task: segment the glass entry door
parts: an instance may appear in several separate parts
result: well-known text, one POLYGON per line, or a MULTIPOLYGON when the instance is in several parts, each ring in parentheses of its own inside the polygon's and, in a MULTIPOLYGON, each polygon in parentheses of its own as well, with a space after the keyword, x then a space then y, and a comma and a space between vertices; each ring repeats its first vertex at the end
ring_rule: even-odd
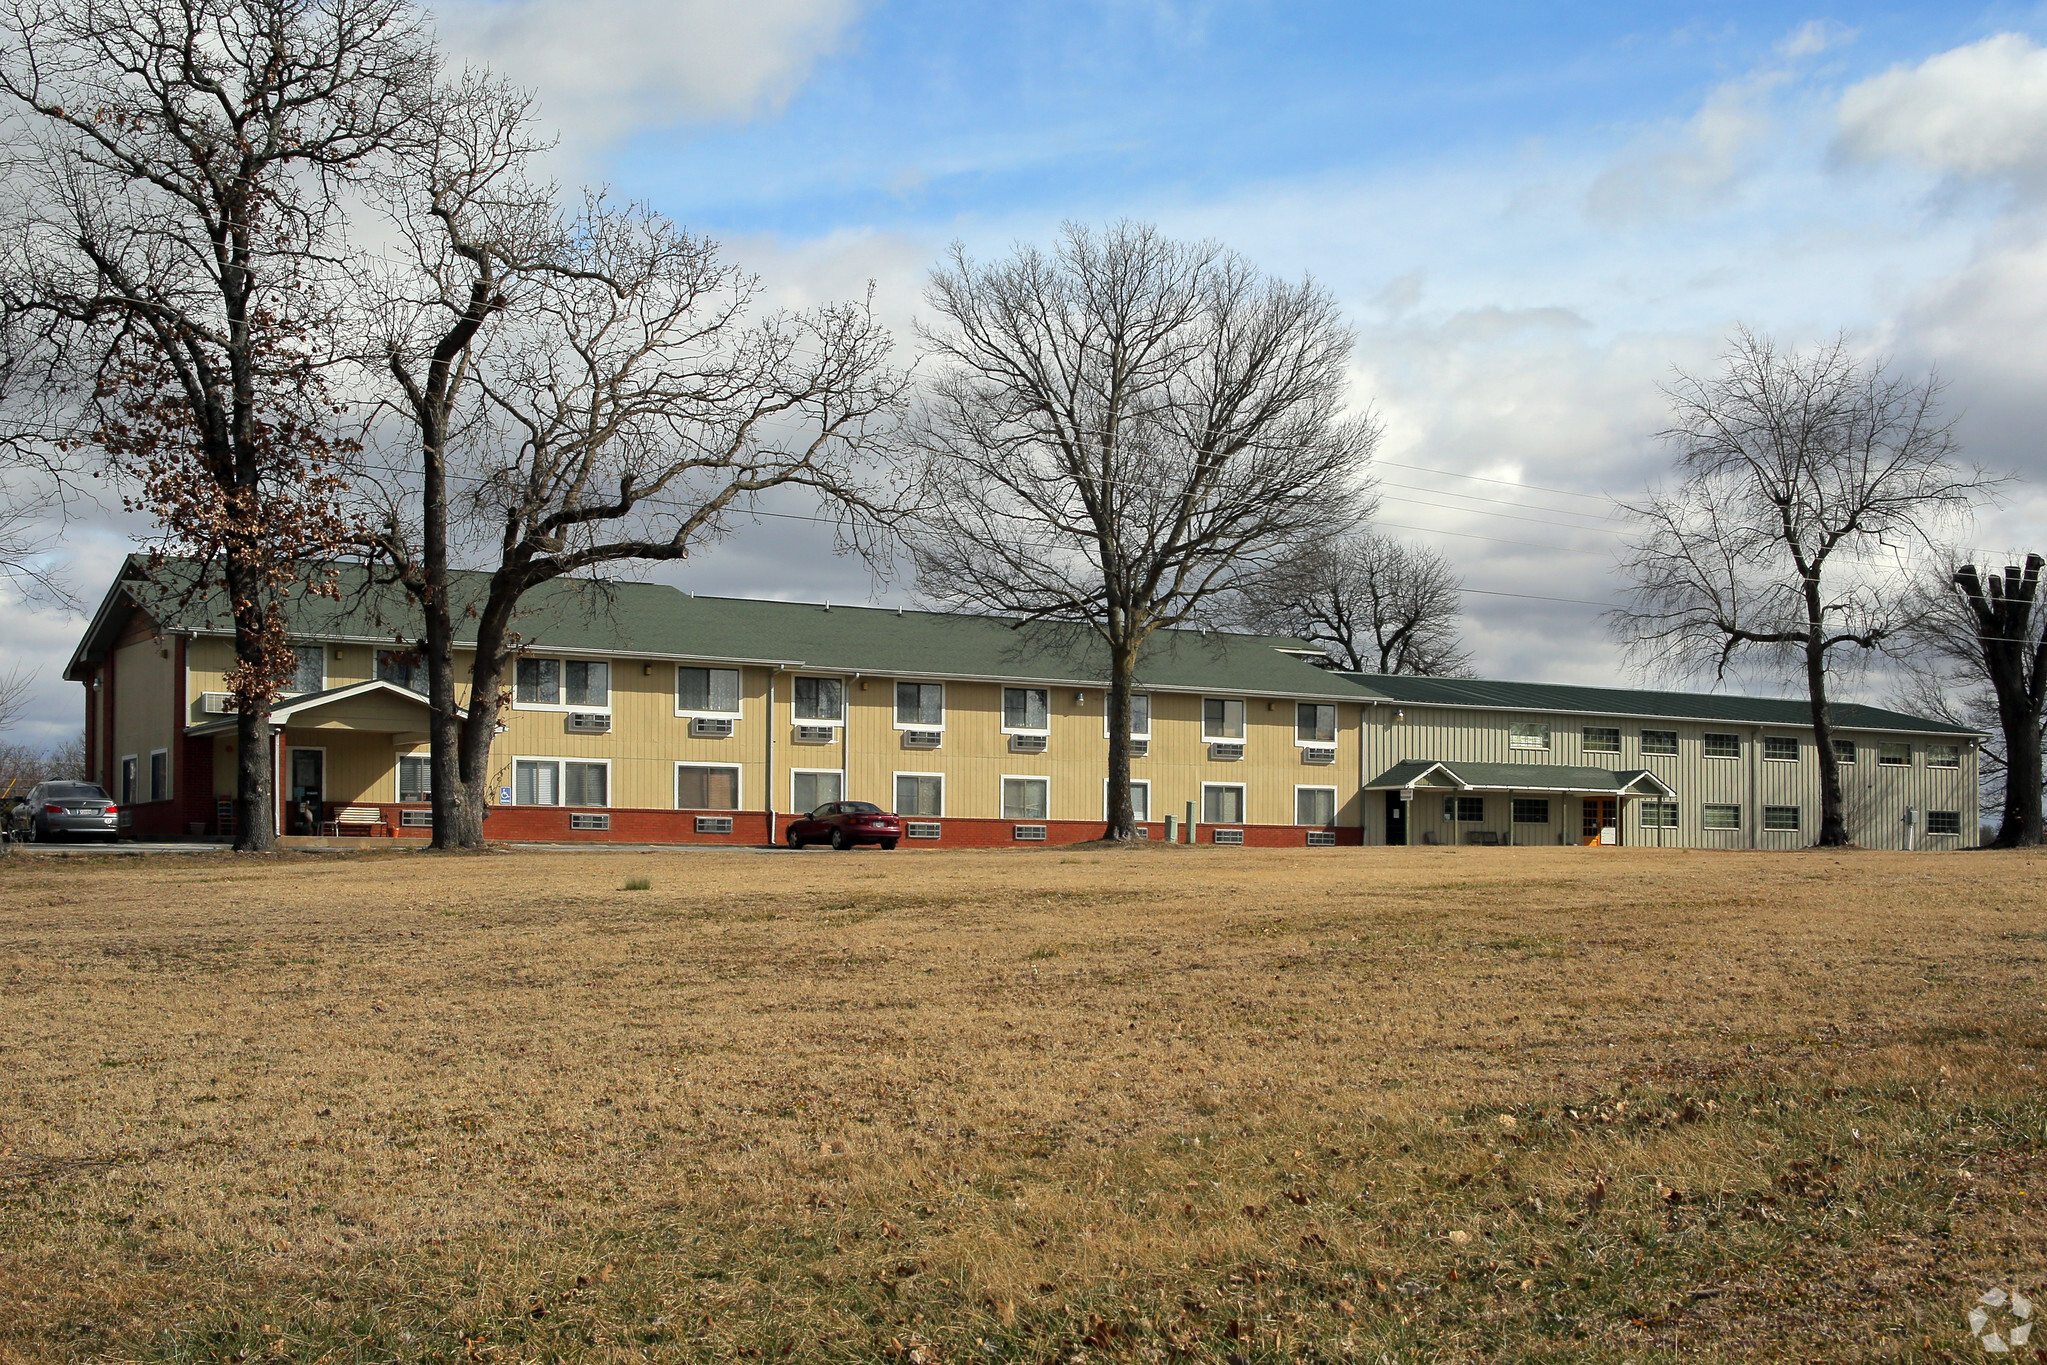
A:
POLYGON ((1619 842, 1618 817, 1618 800, 1614 798, 1585 797, 1582 803, 1583 811, 1582 840, 1586 846, 1619 842))

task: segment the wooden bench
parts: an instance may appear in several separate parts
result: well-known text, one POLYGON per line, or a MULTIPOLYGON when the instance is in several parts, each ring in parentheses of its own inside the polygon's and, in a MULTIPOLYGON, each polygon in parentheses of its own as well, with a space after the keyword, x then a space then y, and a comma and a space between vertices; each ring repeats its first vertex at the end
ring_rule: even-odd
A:
POLYGON ((1469 830, 1464 832, 1464 842, 1468 845, 1486 846, 1491 847, 1500 845, 1501 839, 1498 831, 1484 830, 1469 830))
POLYGON ((324 829, 327 834, 337 837, 341 835, 343 826, 368 827, 367 833, 372 836, 389 835, 389 829, 385 822, 380 807, 351 805, 338 808, 333 818, 325 822, 324 829))

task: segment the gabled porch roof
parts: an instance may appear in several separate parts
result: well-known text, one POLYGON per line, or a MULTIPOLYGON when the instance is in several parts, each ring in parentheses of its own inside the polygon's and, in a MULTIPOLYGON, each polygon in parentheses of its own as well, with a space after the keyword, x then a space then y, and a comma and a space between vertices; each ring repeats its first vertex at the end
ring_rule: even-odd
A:
POLYGON ((1588 767, 1547 764, 1509 764, 1482 762, 1411 760, 1396 764, 1365 785, 1364 790, 1429 789, 1451 791, 1501 791, 1612 796, 1666 800, 1675 798, 1675 791, 1653 773, 1641 769, 1616 771, 1588 767))
MULTIPOLYGON (((430 713, 430 700, 421 694, 386 680, 372 680, 284 698, 272 708, 269 721, 273 727, 326 728, 378 733, 420 732, 426 730, 430 713)), ((186 733, 195 736, 234 732, 238 718, 230 715, 188 727, 186 733)))

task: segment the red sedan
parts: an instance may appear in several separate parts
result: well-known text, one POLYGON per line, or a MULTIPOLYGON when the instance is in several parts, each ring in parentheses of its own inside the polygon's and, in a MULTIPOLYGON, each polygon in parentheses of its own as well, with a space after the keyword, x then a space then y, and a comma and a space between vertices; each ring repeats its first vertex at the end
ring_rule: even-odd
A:
POLYGON ((800 849, 808 844, 828 841, 835 850, 846 851, 861 843, 879 844, 885 850, 893 850, 904 833, 901 818, 871 803, 860 801, 837 801, 825 804, 791 823, 785 835, 789 847, 800 849))

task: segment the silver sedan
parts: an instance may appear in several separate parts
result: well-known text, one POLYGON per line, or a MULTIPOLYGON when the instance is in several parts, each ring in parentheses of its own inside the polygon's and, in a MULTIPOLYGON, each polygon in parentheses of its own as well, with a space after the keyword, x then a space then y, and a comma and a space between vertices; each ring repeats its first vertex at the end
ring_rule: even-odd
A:
POLYGON ((101 787, 94 783, 74 781, 47 781, 34 787, 14 814, 17 820, 24 818, 32 838, 41 841, 63 836, 99 837, 112 842, 118 837, 118 808, 101 787))

